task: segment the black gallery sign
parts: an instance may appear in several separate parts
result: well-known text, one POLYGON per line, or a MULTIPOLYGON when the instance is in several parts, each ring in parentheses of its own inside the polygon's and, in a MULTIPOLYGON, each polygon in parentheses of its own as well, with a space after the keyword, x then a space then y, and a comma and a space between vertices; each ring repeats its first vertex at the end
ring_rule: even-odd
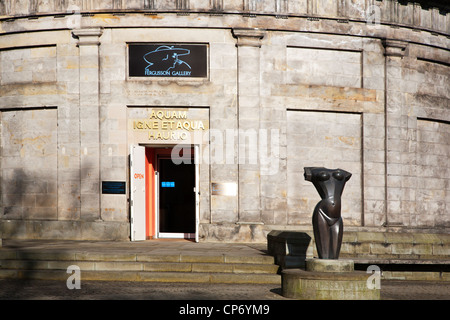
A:
POLYGON ((152 43, 150 44, 128 44, 129 68, 129 77, 135 77, 207 77, 207 44, 185 44, 163 43, 152 43))

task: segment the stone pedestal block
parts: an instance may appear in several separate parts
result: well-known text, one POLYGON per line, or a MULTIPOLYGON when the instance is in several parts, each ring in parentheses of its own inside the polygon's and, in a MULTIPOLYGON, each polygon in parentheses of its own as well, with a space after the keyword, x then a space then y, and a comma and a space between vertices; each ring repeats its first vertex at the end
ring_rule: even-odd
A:
POLYGON ((308 253, 308 248, 310 248, 311 238, 306 232, 286 231, 278 231, 274 230, 269 233, 267 237, 268 243, 268 254, 275 256, 275 263, 279 265, 282 269, 289 268, 305 268, 305 261, 308 255, 312 255, 312 246, 308 253))

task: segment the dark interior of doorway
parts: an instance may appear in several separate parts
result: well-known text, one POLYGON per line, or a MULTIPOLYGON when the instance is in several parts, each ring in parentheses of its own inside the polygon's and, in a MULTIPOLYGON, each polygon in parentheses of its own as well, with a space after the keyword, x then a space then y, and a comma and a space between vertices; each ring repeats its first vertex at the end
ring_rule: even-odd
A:
POLYGON ((195 195, 194 191, 195 183, 195 166, 193 162, 176 164, 169 158, 163 157, 158 159, 159 179, 159 209, 160 215, 159 228, 159 232, 176 233, 195 233, 195 195))

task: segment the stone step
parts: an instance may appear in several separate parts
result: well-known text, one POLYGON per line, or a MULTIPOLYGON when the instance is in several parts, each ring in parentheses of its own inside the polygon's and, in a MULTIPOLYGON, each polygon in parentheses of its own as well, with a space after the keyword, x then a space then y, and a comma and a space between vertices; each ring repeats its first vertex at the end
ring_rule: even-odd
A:
POLYGON ((161 254, 137 254, 115 253, 76 252, 53 251, 41 251, 35 250, 31 251, 17 250, 5 250, 0 252, 0 260, 12 260, 53 261, 76 261, 80 262, 89 261, 101 261, 105 262, 109 261, 120 262, 162 262, 185 263, 212 263, 235 264, 257 264, 274 265, 274 257, 262 255, 258 256, 233 255, 219 254, 215 255, 175 254, 171 255, 161 254))
POLYGON ((66 270, 71 265, 77 265, 83 271, 137 271, 160 272, 179 272, 230 273, 276 274, 279 267, 274 264, 225 263, 193 262, 142 262, 120 261, 93 261, 53 260, 25 260, 5 259, 0 261, 0 269, 35 270, 66 270))
POLYGON ((82 280, 133 281, 221 283, 256 283, 281 284, 281 276, 277 274, 279 267, 275 264, 273 256, 259 255, 251 256, 243 254, 222 254, 195 252, 176 254, 154 253, 150 254, 142 253, 79 251, 42 249, 26 250, 9 249, 0 251, 0 278, 16 278, 50 280, 66 280, 71 276, 67 272, 67 268, 72 265, 79 266, 82 280))
MULTIPOLYGON (((157 272, 135 271, 81 271, 80 276, 80 280, 105 281, 141 281, 154 282, 213 283, 248 284, 281 284, 281 276, 277 274, 234 273, 197 272, 157 272)), ((71 276, 64 270, 28 270, 6 269, 0 269, 0 279, 28 279, 51 280, 57 280, 66 281, 71 276)))

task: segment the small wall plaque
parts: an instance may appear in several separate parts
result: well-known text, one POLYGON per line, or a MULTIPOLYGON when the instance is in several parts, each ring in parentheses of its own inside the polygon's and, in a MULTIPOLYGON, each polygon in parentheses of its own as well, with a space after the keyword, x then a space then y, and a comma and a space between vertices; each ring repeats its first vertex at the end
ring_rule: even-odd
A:
POLYGON ((224 183, 212 183, 212 195, 232 196, 236 196, 237 194, 237 184, 233 182, 228 182, 224 183))
POLYGON ((102 194, 126 194, 126 182, 118 181, 102 181, 102 194))

